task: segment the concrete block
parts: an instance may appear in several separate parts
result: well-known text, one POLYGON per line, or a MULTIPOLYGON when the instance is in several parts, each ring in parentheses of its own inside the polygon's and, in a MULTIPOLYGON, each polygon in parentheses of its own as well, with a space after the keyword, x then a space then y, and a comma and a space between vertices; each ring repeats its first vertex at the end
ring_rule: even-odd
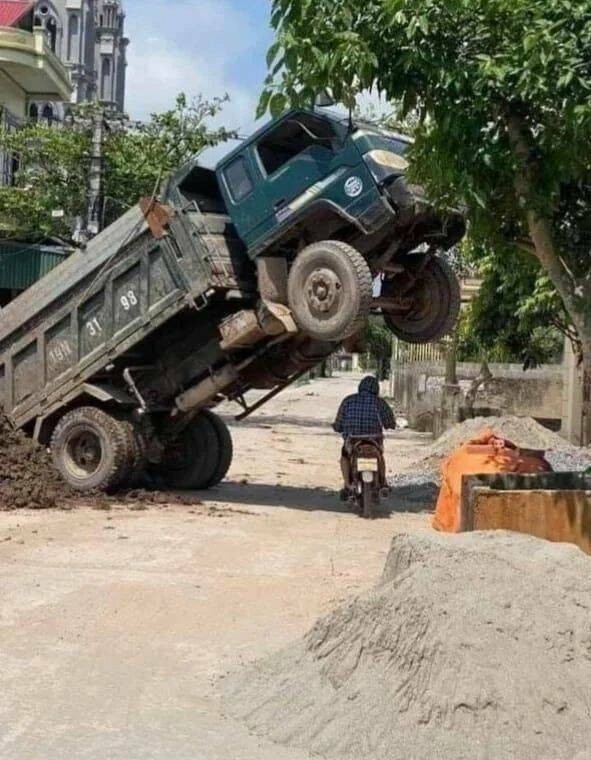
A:
POLYGON ((461 523, 463 531, 509 530, 556 542, 573 543, 591 555, 591 491, 589 487, 589 479, 579 474, 557 474, 537 476, 477 476, 464 479, 461 523))

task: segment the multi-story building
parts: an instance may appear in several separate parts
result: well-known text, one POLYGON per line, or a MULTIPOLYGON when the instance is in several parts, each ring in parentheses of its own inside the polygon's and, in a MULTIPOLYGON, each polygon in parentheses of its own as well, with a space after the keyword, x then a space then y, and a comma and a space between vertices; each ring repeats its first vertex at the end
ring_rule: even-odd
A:
MULTIPOLYGON (((125 16, 121 0, 35 0, 34 28, 44 30, 51 49, 65 65, 69 72, 73 88, 71 102, 101 101, 113 110, 124 113, 128 39, 124 32, 125 16)), ((63 108, 53 102, 39 100, 31 104, 29 117, 51 119, 63 115, 63 108)))
MULTIPOLYGON (((67 70, 54 53, 42 30, 33 28, 33 3, 19 0, 0 0, 0 127, 9 129, 18 127, 26 118, 30 111, 31 105, 39 100, 49 102, 70 100, 71 88, 67 70)), ((0 152, 0 184, 10 184, 17 158, 0 152)))
MULTIPOLYGON (((0 0, 0 129, 16 129, 25 121, 32 103, 40 99, 49 102, 68 101, 71 96, 71 87, 67 70, 54 53, 42 29, 33 30, 33 3, 20 0, 0 0)), ((54 246, 36 246, 20 244, 2 239, 6 232, 4 225, 5 220, 0 212, 0 309, 18 293, 27 287, 62 260, 65 253, 54 246)), ((0 151, 0 186, 11 185, 19 161, 18 156, 0 151)))

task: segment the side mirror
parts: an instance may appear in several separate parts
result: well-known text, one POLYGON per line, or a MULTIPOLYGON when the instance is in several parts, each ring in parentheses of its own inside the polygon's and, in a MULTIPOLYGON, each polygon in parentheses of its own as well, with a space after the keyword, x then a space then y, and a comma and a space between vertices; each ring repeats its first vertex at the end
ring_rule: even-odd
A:
POLYGON ((331 107, 335 106, 335 101, 327 89, 322 92, 317 94, 315 101, 315 106, 320 108, 324 108, 331 107))

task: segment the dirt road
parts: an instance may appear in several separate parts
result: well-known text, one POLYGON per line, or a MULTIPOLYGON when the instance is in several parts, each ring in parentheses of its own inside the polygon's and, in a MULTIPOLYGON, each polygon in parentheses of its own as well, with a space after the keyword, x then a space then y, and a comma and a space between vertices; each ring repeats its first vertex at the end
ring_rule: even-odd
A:
MULTIPOLYGON (((341 397, 355 389, 355 378, 335 378, 288 390, 255 418, 233 429, 237 453, 228 483, 203 497, 203 505, 161 507, 140 504, 103 510, 0 513, 0 653, 0 758, 7 760, 304 760, 308 755, 265 744, 222 715, 216 694, 218 679, 241 664, 267 654, 304 633, 316 617, 347 596, 371 585, 378 577, 394 531, 427 529, 427 516, 393 497, 391 518, 366 523, 345 510, 337 500, 339 441, 329 427, 341 397)), ((408 468, 424 444, 424 437, 402 432, 388 440, 389 469, 408 468)))

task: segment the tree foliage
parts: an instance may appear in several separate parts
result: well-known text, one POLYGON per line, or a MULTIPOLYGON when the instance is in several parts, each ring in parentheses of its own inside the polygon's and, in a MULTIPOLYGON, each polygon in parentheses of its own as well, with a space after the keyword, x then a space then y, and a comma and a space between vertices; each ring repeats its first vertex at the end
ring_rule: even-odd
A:
MULTIPOLYGON (((496 0, 353 0, 274 0, 272 20, 278 36, 268 55, 271 69, 261 106, 282 105, 278 93, 295 102, 309 102, 314 92, 329 86, 336 98, 352 105, 357 93, 373 87, 403 105, 403 111, 417 110, 423 116, 412 153, 414 177, 425 184, 433 198, 443 205, 466 202, 471 218, 473 235, 498 245, 531 244, 527 210, 552 220, 557 243, 581 238, 581 230, 573 230, 578 211, 589 216, 578 199, 581 188, 587 189, 591 166, 591 4, 580 0, 496 0), (518 178, 530 179, 525 189, 517 187, 518 178), (520 152, 520 140, 525 143, 527 156, 520 152)), ((556 279, 589 278, 588 236, 581 247, 560 246, 560 254, 565 260, 556 279)))
POLYGON ((474 242, 501 256, 513 255, 517 245, 535 256, 546 271, 581 341, 586 377, 586 437, 591 441, 591 228, 589 204, 591 197, 591 2, 585 0, 347 0, 273 0, 272 19, 277 38, 269 52, 270 73, 260 106, 275 108, 287 100, 308 102, 314 93, 328 87, 337 99, 351 105, 359 92, 373 88, 402 105, 403 112, 418 111, 421 119, 410 155, 414 179, 424 185, 434 202, 444 205, 466 204, 474 242))
POLYGON ((465 361, 521 362, 526 370, 543 364, 561 361, 565 334, 570 334, 569 322, 563 306, 547 276, 539 266, 524 254, 502 259, 490 253, 482 256, 480 271, 483 281, 480 293, 462 315, 458 332, 458 360, 465 361))
MULTIPOLYGON (((72 120, 58 127, 43 123, 29 124, 16 131, 0 131, 0 151, 16 155, 20 165, 13 187, 0 188, 0 236, 34 240, 54 236, 71 239, 77 218, 84 217, 87 211, 87 193, 91 151, 93 106, 85 105, 75 110, 72 120)), ((140 197, 153 194, 162 179, 200 151, 234 135, 226 130, 209 128, 209 119, 218 114, 227 98, 209 101, 199 98, 191 102, 181 93, 171 109, 159 114, 153 114, 147 123, 127 125, 122 121, 109 120, 104 143, 106 215, 105 222, 111 221, 137 202, 140 197)))
POLYGON ((360 338, 360 342, 363 349, 362 358, 362 362, 364 369, 373 369, 377 370, 378 378, 383 381, 389 377, 392 354, 392 335, 385 325, 381 317, 372 317, 368 321, 360 338))
POLYGON ((179 94, 174 108, 159 114, 153 114, 148 122, 129 129, 113 129, 105 145, 106 171, 106 189, 107 211, 110 218, 118 216, 121 212, 135 203, 140 197, 150 195, 156 191, 161 180, 205 149, 235 137, 234 133, 223 128, 213 129, 209 126, 209 120, 219 114, 228 98, 219 98, 209 101, 199 98, 189 102, 185 94, 179 94))
POLYGON ((54 129, 45 124, 30 124, 15 132, 0 131, 0 151, 17 155, 21 167, 16 173, 14 187, 0 187, 0 236, 32 240, 53 236, 68 238, 72 235, 73 220, 85 213, 86 205, 87 176, 90 141, 89 135, 80 129, 54 129))

